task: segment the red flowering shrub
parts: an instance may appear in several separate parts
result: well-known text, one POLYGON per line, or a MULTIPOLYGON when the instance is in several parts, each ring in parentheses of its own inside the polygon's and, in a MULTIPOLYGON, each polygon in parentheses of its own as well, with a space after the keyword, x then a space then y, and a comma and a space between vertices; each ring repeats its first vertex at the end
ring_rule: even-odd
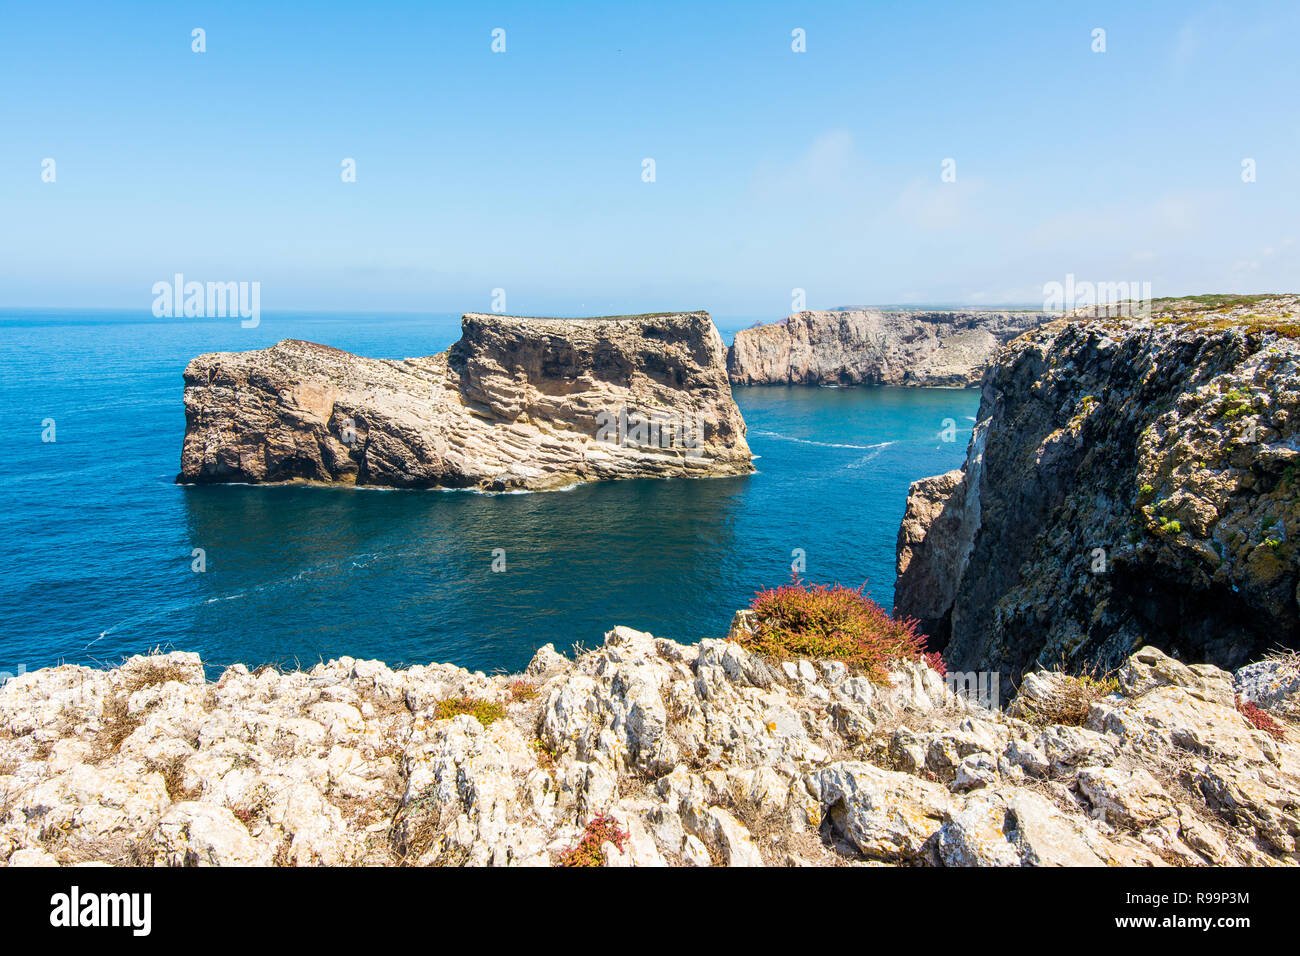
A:
POLYGON ((597 867, 605 865, 605 859, 600 847, 606 842, 612 843, 621 853, 628 838, 627 832, 621 829, 614 818, 608 814, 603 814, 594 818, 588 823, 580 840, 576 845, 562 852, 559 865, 567 867, 597 867))
POLYGON ((790 584, 757 593, 750 605, 755 621, 752 633, 744 633, 736 640, 748 650, 774 658, 806 657, 837 660, 861 671, 877 682, 886 681, 889 663, 900 660, 925 660, 942 674, 945 670, 938 653, 925 654, 925 636, 916 632, 916 620, 897 620, 863 593, 864 586, 857 589, 816 584, 807 586, 794 574, 790 584))
POLYGON ((947 671, 945 662, 944 662, 940 652, 936 651, 934 652, 924 652, 923 658, 929 666, 937 672, 941 676, 946 676, 947 671))
POLYGON ((1237 709, 1253 727, 1266 733, 1280 741, 1285 739, 1285 734, 1282 728, 1273 718, 1252 702, 1244 702, 1237 696, 1235 700, 1237 709))

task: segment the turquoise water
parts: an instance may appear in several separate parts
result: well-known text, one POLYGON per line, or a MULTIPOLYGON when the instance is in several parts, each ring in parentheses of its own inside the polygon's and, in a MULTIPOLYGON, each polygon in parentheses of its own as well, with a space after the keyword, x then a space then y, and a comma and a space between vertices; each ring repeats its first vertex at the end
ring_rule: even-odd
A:
MULTIPOLYGON (((520 669, 541 644, 594 646, 608 628, 621 623, 683 641, 724 634, 733 610, 747 603, 754 590, 786 581, 795 548, 806 553, 806 580, 860 584, 887 607, 892 603, 894 544, 910 481, 960 465, 978 402, 977 391, 879 388, 737 388, 759 472, 735 479, 609 482, 556 493, 501 495, 308 487, 175 486, 184 425, 181 370, 191 357, 204 351, 258 348, 291 336, 374 356, 395 358, 439 352, 459 336, 457 315, 264 315, 258 329, 241 329, 237 320, 157 319, 132 313, 0 311, 0 415, 9 427, 0 478, 9 523, 0 540, 0 672, 66 662, 107 662, 157 646, 199 651, 213 666, 234 662, 306 665, 343 654, 404 664, 444 660, 487 671, 520 669), (206 572, 191 571, 193 548, 205 549, 206 572), (957 424, 955 441, 940 440, 947 417, 957 424), (491 570, 496 548, 505 549, 505 572, 491 570), (46 419, 54 419, 55 442, 41 441, 46 419)), ((718 322, 725 335, 754 319, 718 322)))

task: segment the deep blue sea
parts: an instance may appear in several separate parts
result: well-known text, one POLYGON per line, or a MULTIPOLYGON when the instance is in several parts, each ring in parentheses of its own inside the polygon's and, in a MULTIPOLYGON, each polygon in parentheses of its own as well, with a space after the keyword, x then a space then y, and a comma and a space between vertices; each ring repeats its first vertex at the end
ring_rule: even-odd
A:
MULTIPOLYGON (((184 427, 181 369, 197 353, 265 347, 282 338, 303 338, 366 355, 396 359, 439 352, 459 337, 458 315, 264 314, 257 329, 242 329, 237 319, 160 319, 134 312, 0 310, 0 420, 6 425, 0 475, 6 518, 0 552, 0 672, 55 664, 109 662, 154 647, 199 651, 210 664, 310 664, 343 655, 402 664, 444 660, 487 672, 520 670, 540 644, 595 646, 610 627, 621 623, 686 642, 724 634, 734 609, 746 605, 755 590, 787 581, 795 548, 806 553, 805 580, 867 586, 873 597, 891 607, 895 540, 909 482, 960 465, 979 400, 977 390, 785 387, 736 389, 759 471, 736 479, 607 482, 551 493, 511 494, 306 487, 176 486, 184 427), (506 571, 491 571, 494 548, 506 549, 506 571), (190 569, 195 547, 206 552, 206 572, 190 569), (956 441, 940 440, 947 417, 957 422, 956 441), (46 419, 54 421, 54 442, 42 441, 46 419)), ((753 317, 718 323, 727 339, 753 317)))

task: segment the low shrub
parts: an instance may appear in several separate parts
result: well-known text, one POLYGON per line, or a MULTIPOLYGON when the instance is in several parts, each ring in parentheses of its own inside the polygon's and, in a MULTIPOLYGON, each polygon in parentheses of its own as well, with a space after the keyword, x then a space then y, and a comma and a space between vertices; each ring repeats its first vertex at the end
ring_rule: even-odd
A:
POLYGON ((1236 697, 1235 701, 1237 709, 1253 727, 1268 734, 1276 740, 1281 741, 1285 739, 1285 734, 1281 726, 1268 714, 1252 702, 1243 702, 1240 697, 1236 697))
POLYGON ((1119 691, 1118 679, 1109 675, 1096 676, 1091 674, 1073 675, 1058 673, 1051 694, 1031 698, 1022 695, 1016 698, 1014 710, 1017 715, 1028 722, 1041 726, 1053 725, 1082 726, 1086 723, 1091 706, 1095 702, 1119 691))
POLYGON ((521 679, 517 679, 510 684, 509 691, 513 702, 522 702, 530 700, 534 698, 538 695, 538 690, 533 684, 521 679))
POLYGON ((478 698, 463 696, 439 701, 435 709, 435 720, 450 719, 462 714, 473 716, 479 723, 486 727, 505 716, 505 708, 499 703, 478 698))
POLYGON ((618 851, 622 853, 629 834, 620 828, 614 818, 606 813, 592 819, 586 826, 582 836, 576 845, 562 852, 560 858, 560 865, 567 867, 599 867, 605 865, 605 858, 601 848, 604 843, 608 842, 614 845, 618 851))
POLYGON ((750 605, 755 620, 751 631, 740 635, 736 640, 748 650, 778 659, 805 658, 838 660, 880 683, 886 680, 890 663, 902 660, 926 660, 942 673, 942 660, 925 652, 926 637, 916 632, 917 621, 896 619, 863 593, 864 586, 857 589, 817 584, 807 585, 794 574, 790 584, 758 592, 750 605))

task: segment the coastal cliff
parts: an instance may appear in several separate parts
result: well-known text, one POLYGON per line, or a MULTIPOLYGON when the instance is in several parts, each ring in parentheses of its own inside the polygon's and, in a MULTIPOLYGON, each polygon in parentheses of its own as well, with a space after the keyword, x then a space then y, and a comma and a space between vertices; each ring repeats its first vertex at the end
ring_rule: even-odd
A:
POLYGON ((445 487, 496 490, 557 488, 581 481, 634 477, 696 477, 743 474, 753 470, 742 417, 733 400, 725 369, 725 347, 707 312, 578 319, 554 319, 475 314, 463 317, 461 339, 444 354, 398 361, 365 358, 321 345, 291 339, 260 351, 202 354, 184 369, 186 429, 178 481, 186 483, 305 481, 401 487, 445 487))
POLYGON ((727 359, 729 377, 736 384, 894 385, 967 387, 976 385, 998 346, 1056 316, 1038 312, 906 311, 853 310, 849 311, 803 311, 778 323, 737 331, 727 359))
POLYGON ((705 640, 691 647, 619 626, 598 647, 569 660, 544 645, 522 675, 485 676, 442 663, 394 670, 380 662, 344 658, 294 672, 232 666, 210 683, 198 655, 180 652, 131 658, 112 670, 67 665, 23 674, 0 687, 0 863, 10 865, 673 865, 1295 865, 1300 831, 1299 668, 1294 660, 1265 661, 1233 675, 1211 666, 1188 667, 1148 647, 1125 662, 1117 681, 1084 698, 1059 674, 1031 673, 1006 713, 956 693, 923 661, 898 664, 877 684, 831 660, 766 660, 730 640, 705 640), (1238 710, 1234 696, 1271 708, 1277 721, 1238 710))
POLYGON ((1036 665, 1108 669, 1118 666, 1140 645, 1151 644, 1184 658, 1235 668, 1277 646, 1300 647, 1300 393, 1300 298, 1285 296, 1156 302, 1149 318, 1112 318, 1078 313, 1029 333, 1004 346, 984 377, 980 409, 962 470, 913 484, 898 541, 897 613, 918 617, 954 668, 998 671, 1013 678, 1036 665))

